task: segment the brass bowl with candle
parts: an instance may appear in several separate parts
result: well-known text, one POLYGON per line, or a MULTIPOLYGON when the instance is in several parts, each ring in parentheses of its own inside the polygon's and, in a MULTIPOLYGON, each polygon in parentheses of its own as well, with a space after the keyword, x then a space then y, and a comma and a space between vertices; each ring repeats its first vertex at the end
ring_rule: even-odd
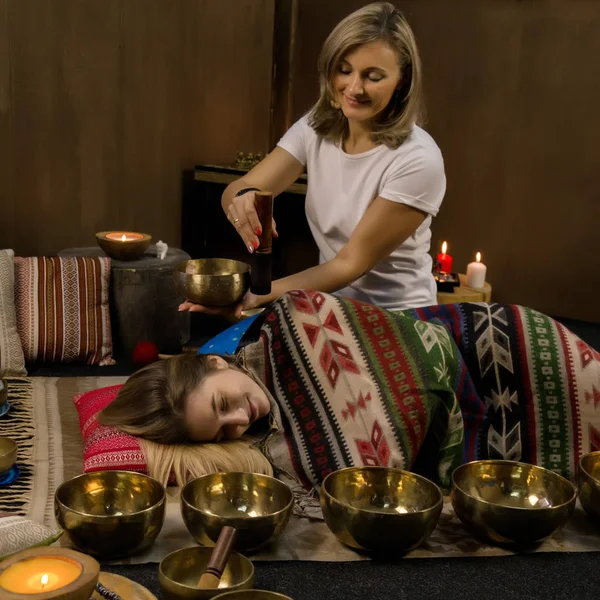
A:
POLYGON ((14 440, 6 437, 0 437, 0 474, 7 472, 13 467, 17 460, 18 446, 14 440))
POLYGON ((258 474, 235 472, 206 475, 190 482, 183 489, 181 495, 181 505, 183 518, 187 528, 197 542, 206 546, 214 546, 223 527, 227 525, 235 528, 237 533, 234 547, 238 550, 254 550, 277 538, 286 527, 292 512, 293 504, 293 493, 286 484, 272 477, 258 474))
POLYGON ((576 490, 568 480, 549 470, 534 465, 504 460, 481 460, 462 465, 455 470, 452 477, 451 499, 455 512, 468 531, 477 537, 496 544, 531 545, 549 536, 569 519, 575 507, 576 490))
POLYGON ((160 532, 164 521, 166 501, 165 489, 160 483, 148 476, 129 471, 99 471, 78 476, 62 484, 57 490, 55 496, 55 510, 56 520, 63 529, 73 546, 85 553, 104 558, 122 558, 141 552, 151 546, 160 532))
POLYGON ((185 261, 177 265, 174 269, 174 278, 180 294, 187 300, 194 303, 209 307, 227 306, 238 303, 244 297, 250 286, 250 267, 247 263, 231 259, 217 258, 209 258, 185 261))
POLYGON ((275 592, 264 590, 256 590, 253 589, 249 590, 243 590, 223 593, 215 597, 215 600, 292 600, 291 597, 275 592))
POLYGON ((321 505, 327 526, 341 542, 353 548, 374 553, 402 554, 423 544, 435 527, 443 508, 443 496, 438 486, 425 478, 404 470, 382 467, 350 467, 333 472, 324 479, 320 492, 321 505))
POLYGON ((27 598, 34 598, 42 600, 89 600, 96 586, 99 577, 100 565, 91 557, 66 548, 32 548, 18 553, 0 562, 0 599, 5 600, 23 600, 27 598))
POLYGON ((164 595, 167 600, 206 600, 227 591, 240 590, 253 587, 255 574, 252 562, 241 554, 232 553, 222 574, 218 589, 202 589, 198 587, 198 581, 208 564, 213 548, 195 546, 178 550, 166 556, 161 562, 159 568, 159 582, 164 595))
POLYGON ((116 260, 125 261, 129 261, 136 260, 142 256, 150 245, 152 239, 151 235, 137 232, 119 231, 105 231, 96 233, 97 242, 103 251, 110 257, 116 260))
POLYGON ((579 499, 582 507, 588 515, 598 522, 600 522, 600 451, 596 451, 587 454, 582 457, 579 464, 578 477, 579 499))

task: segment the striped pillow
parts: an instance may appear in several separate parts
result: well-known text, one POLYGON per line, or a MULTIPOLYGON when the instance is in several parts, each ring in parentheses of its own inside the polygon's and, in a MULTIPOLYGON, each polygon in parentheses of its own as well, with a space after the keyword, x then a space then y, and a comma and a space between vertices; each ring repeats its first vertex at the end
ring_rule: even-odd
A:
POLYGON ((109 258, 70 257, 60 258, 33 257, 29 258, 15 258, 15 299, 18 330, 26 361, 42 363, 55 362, 77 362, 102 366, 115 364, 112 358, 112 340, 109 307, 109 287, 111 263, 109 258))
POLYGON ((14 296, 14 255, 13 250, 3 249, 0 253, 0 375, 8 375, 17 376, 26 374, 24 357, 17 329, 14 296))

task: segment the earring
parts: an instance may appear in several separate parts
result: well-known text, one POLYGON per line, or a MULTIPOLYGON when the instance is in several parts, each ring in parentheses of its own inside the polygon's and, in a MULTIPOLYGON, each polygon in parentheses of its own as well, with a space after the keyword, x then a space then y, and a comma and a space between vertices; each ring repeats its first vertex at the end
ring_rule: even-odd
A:
POLYGON ((330 103, 331 107, 337 110, 339 110, 341 107, 341 105, 334 100, 331 100, 330 103))

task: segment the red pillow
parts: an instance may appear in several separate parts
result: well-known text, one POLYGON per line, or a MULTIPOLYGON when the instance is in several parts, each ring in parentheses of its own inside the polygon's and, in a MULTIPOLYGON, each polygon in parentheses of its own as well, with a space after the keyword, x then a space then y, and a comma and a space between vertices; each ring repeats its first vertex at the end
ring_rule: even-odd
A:
POLYGON ((97 418, 99 412, 115 399, 122 385, 116 385, 76 395, 73 400, 79 414, 80 426, 83 439, 84 456, 83 467, 83 472, 90 472, 104 470, 123 470, 134 471, 146 474, 147 468, 144 455, 137 439, 112 427, 106 427, 99 424, 97 418))

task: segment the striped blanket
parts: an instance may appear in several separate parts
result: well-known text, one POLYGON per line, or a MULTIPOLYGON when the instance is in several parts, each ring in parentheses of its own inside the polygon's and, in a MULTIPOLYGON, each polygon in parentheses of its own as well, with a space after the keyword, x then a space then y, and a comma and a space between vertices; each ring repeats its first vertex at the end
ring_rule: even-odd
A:
POLYGON ((333 470, 354 465, 382 465, 412 469, 436 480, 442 487, 448 487, 452 470, 464 461, 487 458, 507 458, 541 465, 572 478, 580 455, 600 444, 600 355, 553 319, 523 307, 481 303, 449 305, 394 313, 363 303, 305 290, 288 293, 264 311, 260 322, 260 346, 265 357, 266 384, 277 401, 276 429, 265 444, 265 450, 281 473, 286 473, 307 488, 315 487, 333 470))

